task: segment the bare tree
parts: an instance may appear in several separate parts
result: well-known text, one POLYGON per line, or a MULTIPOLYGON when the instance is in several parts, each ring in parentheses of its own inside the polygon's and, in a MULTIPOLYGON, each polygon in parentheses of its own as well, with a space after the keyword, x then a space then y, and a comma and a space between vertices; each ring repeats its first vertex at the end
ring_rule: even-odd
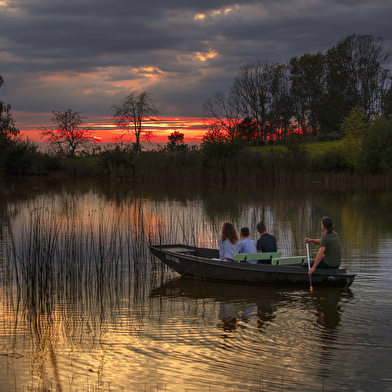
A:
POLYGON ((155 116, 159 115, 159 111, 157 110, 155 105, 156 101, 152 97, 151 93, 147 91, 141 91, 133 90, 123 101, 120 105, 112 105, 111 109, 115 124, 124 130, 124 134, 131 133, 135 136, 135 149, 138 153, 141 149, 140 143, 142 139, 148 140, 155 135, 153 131, 146 128, 146 124, 156 120, 155 116))
POLYGON ((265 138, 265 126, 267 123, 267 116, 269 101, 269 97, 266 82, 265 70, 267 63, 255 62, 257 63, 248 63, 241 67, 238 73, 235 77, 231 92, 237 103, 242 118, 250 118, 255 120, 256 124, 256 138, 265 138))
POLYGON ((229 93, 228 95, 221 91, 216 91, 202 106, 205 125, 210 129, 221 129, 227 140, 234 141, 240 136, 239 130, 239 126, 242 120, 241 113, 240 115, 238 104, 234 98, 233 94, 229 93))
POLYGON ((93 133, 91 129, 83 128, 84 118, 80 112, 73 112, 70 108, 64 112, 53 111, 54 116, 51 120, 55 127, 44 127, 40 132, 40 136, 45 142, 50 143, 50 149, 60 155, 69 156, 73 156, 77 153, 87 148, 93 142, 93 133))

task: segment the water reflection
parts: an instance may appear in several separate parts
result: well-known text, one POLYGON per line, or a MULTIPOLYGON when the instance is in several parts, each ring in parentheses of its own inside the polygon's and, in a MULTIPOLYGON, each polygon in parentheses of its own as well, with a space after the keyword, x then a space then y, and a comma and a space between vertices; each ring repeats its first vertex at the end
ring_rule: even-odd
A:
MULTIPOLYGON (((317 367, 319 371, 320 383, 328 383, 333 374, 328 371, 328 366, 336 360, 338 340, 340 336, 339 327, 342 313, 341 300, 346 301, 353 298, 353 293, 347 289, 318 290, 312 293, 274 286, 257 287, 217 282, 207 282, 184 278, 177 278, 159 286, 151 292, 151 298, 165 299, 186 298, 190 301, 187 308, 190 313, 183 315, 186 317, 193 313, 193 308, 189 305, 200 306, 200 299, 203 303, 213 301, 216 308, 216 320, 214 324, 221 340, 219 344, 222 349, 231 351, 235 347, 243 353, 236 360, 254 365, 255 358, 262 363, 267 363, 276 370, 283 359, 282 354, 285 356, 286 368, 285 378, 294 377, 289 381, 295 385, 301 372, 301 364, 307 361, 311 355, 314 361, 314 350, 318 353, 317 367)), ((274 381, 269 373, 262 372, 264 383, 275 388, 274 381)), ((311 370, 316 364, 306 364, 311 370)))
POLYGON ((0 294, 0 383, 10 390, 29 388, 33 390, 87 390, 91 386, 101 390, 157 390, 178 391, 187 389, 297 391, 330 390, 354 390, 371 385, 374 390, 387 390, 392 385, 380 377, 389 369, 391 340, 388 334, 391 272, 389 258, 392 244, 391 195, 387 192, 328 192, 301 184, 296 187, 272 187, 267 185, 218 187, 214 189, 164 186, 160 184, 101 183, 85 181, 63 181, 30 178, 17 182, 0 182, 0 294), (253 226, 262 218, 268 222, 269 230, 277 235, 279 247, 283 254, 305 254, 303 237, 320 235, 320 218, 324 215, 332 215, 342 241, 343 265, 358 275, 351 290, 322 290, 316 287, 314 292, 278 287, 256 287, 180 279, 149 254, 148 243, 175 242, 214 247, 223 220, 232 220, 236 227, 253 226), (373 371, 377 380, 371 384, 366 379, 366 371, 373 371))
POLYGON ((216 282, 199 281, 185 278, 176 278, 157 288, 150 294, 153 296, 173 296, 186 297, 195 299, 206 298, 212 299, 219 304, 219 312, 218 317, 221 322, 216 325, 224 331, 234 332, 242 323, 248 323, 253 320, 257 320, 257 328, 262 332, 266 324, 274 319, 274 308, 276 309, 279 303, 288 302, 288 297, 283 295, 274 287, 259 288, 254 286, 216 282))
POLYGON ((216 282, 201 281, 182 277, 170 280, 151 291, 151 297, 183 297, 195 299, 212 299, 219 304, 219 318, 221 322, 218 326, 224 330, 235 331, 241 321, 247 323, 252 320, 257 320, 257 328, 260 332, 264 332, 266 326, 275 319, 277 311, 285 307, 291 307, 295 304, 305 307, 316 316, 317 323, 322 327, 326 334, 332 333, 338 327, 340 320, 341 308, 339 304, 342 298, 354 298, 350 289, 321 289, 309 296, 295 289, 285 288, 278 286, 256 286, 216 282))

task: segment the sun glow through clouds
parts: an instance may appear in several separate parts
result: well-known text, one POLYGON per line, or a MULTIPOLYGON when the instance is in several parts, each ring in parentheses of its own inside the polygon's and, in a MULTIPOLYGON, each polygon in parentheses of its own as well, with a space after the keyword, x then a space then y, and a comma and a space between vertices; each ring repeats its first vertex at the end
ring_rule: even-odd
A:
MULTIPOLYGON (((151 140, 152 144, 157 143, 167 143, 169 135, 176 131, 184 134, 185 143, 199 143, 206 130, 204 127, 203 122, 200 118, 192 117, 160 117, 156 120, 146 124, 146 129, 152 130, 156 136, 151 140)), ((18 119, 17 123, 22 135, 23 139, 29 139, 36 142, 42 141, 39 133, 42 127, 49 124, 53 113, 32 113, 15 111, 14 116, 18 119)), ((123 134, 124 130, 115 125, 111 116, 96 116, 92 120, 92 116, 86 115, 84 127, 91 129, 93 133, 94 140, 99 142, 110 143, 123 134)), ((134 141, 131 133, 127 139, 134 141)))

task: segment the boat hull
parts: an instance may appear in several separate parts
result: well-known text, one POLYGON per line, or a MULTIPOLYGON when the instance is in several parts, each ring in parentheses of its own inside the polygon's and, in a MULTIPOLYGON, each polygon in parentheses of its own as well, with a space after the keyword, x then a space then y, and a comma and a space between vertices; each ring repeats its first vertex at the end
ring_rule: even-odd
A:
MULTIPOLYGON (((213 259, 219 257, 218 251, 214 249, 200 248, 179 244, 172 245, 154 245, 150 246, 151 253, 161 260, 162 262, 182 276, 191 277, 207 280, 241 283, 258 285, 279 284, 286 285, 309 286, 309 278, 307 268, 299 266, 280 266, 264 264, 258 264, 227 262, 213 259)), ((341 268, 337 269, 322 269, 318 268, 312 275, 312 282, 314 287, 318 286, 339 287, 349 287, 353 282, 355 275, 347 273, 345 269, 341 268)))

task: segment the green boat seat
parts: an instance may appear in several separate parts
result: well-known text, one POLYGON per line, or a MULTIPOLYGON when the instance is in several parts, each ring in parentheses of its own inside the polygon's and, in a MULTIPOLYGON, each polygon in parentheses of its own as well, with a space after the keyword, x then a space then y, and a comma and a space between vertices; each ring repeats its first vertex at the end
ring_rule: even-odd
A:
POLYGON ((272 259, 271 264, 273 265, 277 265, 281 266, 286 265, 293 265, 291 266, 297 265, 301 265, 302 263, 307 261, 307 257, 305 256, 298 256, 294 257, 277 257, 272 259))
POLYGON ((278 252, 270 252, 272 253, 266 252, 262 252, 264 253, 248 253, 236 254, 234 257, 234 261, 239 262, 245 262, 248 260, 255 260, 259 261, 264 260, 271 260, 271 261, 275 258, 280 258, 282 253, 278 252))

